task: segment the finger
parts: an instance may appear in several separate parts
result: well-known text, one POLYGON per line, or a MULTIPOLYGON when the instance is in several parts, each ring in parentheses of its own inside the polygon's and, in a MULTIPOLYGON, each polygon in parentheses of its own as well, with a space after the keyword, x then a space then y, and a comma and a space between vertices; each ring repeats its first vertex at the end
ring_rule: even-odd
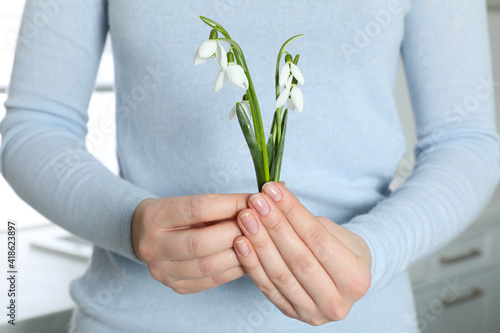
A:
POLYGON ((241 266, 240 262, 239 262, 233 249, 228 249, 221 252, 205 257, 201 258, 177 261, 166 261, 161 264, 161 269, 164 273, 164 275, 169 275, 173 281, 196 279, 215 276, 230 269, 241 266))
POLYGON ((166 228, 173 228, 192 225, 201 222, 207 222, 235 218, 239 211, 247 207, 247 200, 251 194, 201 194, 203 195, 185 196, 169 198, 159 201, 158 205, 161 205, 160 209, 154 211, 155 216, 154 221, 159 224, 158 226, 166 228))
MULTIPOLYGON (((277 207, 286 220, 300 238, 305 244, 333 280, 339 291, 343 292, 349 289, 351 282, 354 271, 359 269, 359 258, 324 226, 309 210, 303 206, 300 202, 287 188, 281 184, 273 182, 264 184, 263 191, 267 196, 267 202, 274 207, 277 207)), ((272 221, 272 215, 267 217, 266 216, 265 221, 272 221)), ((279 235, 271 233, 271 236, 275 236, 279 235)))
MULTIPOLYGON (((297 234, 283 213, 270 199, 266 194, 256 194, 250 198, 250 206, 255 210, 251 214, 256 221, 257 225, 262 224, 265 230, 259 230, 253 237, 248 236, 243 228, 242 229, 245 234, 250 240, 254 246, 264 266, 268 259, 260 256, 259 248, 256 243, 265 241, 264 231, 268 233, 284 261, 298 281, 317 304, 319 308, 325 306, 321 301, 330 298, 337 298, 338 294, 331 276, 327 272, 311 250, 297 234), (324 297, 328 295, 331 297, 324 297)), ((310 224, 322 226, 313 215, 311 221, 305 221, 310 224)), ((242 224, 250 224, 250 221, 242 224)), ((324 232, 328 233, 325 228, 324 232)), ((324 237, 320 235, 316 237, 324 237)))
POLYGON ((206 257, 222 251, 228 249, 232 248, 234 239, 242 233, 235 220, 218 223, 209 227, 182 230, 170 231, 166 232, 156 240, 158 259, 163 260, 182 260, 206 257))
POLYGON ((238 266, 230 269, 219 274, 211 277, 207 277, 198 279, 184 280, 177 281, 169 284, 167 283, 163 283, 172 288, 176 292, 180 294, 190 294, 195 293, 214 288, 237 279, 247 274, 242 266, 238 266))
POLYGON ((308 209, 301 204, 301 203, 283 184, 274 182, 269 182, 263 185, 262 192, 265 193, 271 199, 282 212, 286 218, 298 233, 309 228, 310 223, 315 217, 308 209))
POLYGON ((325 261, 334 263, 334 258, 346 258, 353 259, 353 253, 336 237, 306 208, 300 202, 286 187, 281 184, 274 182, 264 184, 263 191, 269 198, 268 202, 273 203, 280 210, 297 234, 312 251, 321 262, 325 261))
POLYGON ((256 213, 249 209, 242 211, 238 219, 238 222, 245 235, 253 247, 263 269, 268 278, 278 289, 281 293, 294 307, 300 315, 304 311, 312 311, 315 307, 314 302, 311 297, 298 280, 284 260, 283 256, 282 249, 276 246, 266 229, 261 226, 256 213))
POLYGON ((276 286, 270 279, 261 264, 251 243, 244 237, 238 237, 235 241, 234 245, 236 254, 239 260, 246 272, 254 282, 259 289, 263 292, 266 297, 286 315, 294 318, 298 318, 298 315, 291 303, 287 300, 276 286))

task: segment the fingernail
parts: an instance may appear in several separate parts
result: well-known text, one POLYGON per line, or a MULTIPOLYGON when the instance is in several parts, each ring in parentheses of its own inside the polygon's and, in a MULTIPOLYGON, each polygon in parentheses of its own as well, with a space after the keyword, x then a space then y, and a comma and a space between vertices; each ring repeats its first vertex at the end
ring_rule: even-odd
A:
POLYGON ((257 194, 250 198, 250 201, 253 206, 258 213, 262 216, 266 216, 270 212, 270 208, 267 202, 261 195, 257 194))
POLYGON ((267 183, 263 185, 262 191, 266 194, 275 202, 277 202, 281 200, 282 198, 282 194, 279 188, 272 183, 267 183))
POLYGON ((236 241, 236 243, 237 249, 241 256, 245 257, 248 256, 249 253, 249 249, 245 242, 246 241, 240 240, 238 241, 236 241))
POLYGON ((258 225, 255 219, 251 213, 245 213, 240 216, 240 218, 245 229, 251 234, 256 234, 258 230, 258 225))

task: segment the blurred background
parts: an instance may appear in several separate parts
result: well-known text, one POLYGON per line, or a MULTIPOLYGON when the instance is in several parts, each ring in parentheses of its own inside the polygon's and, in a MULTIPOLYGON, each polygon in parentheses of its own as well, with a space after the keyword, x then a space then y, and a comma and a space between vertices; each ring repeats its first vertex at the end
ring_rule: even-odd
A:
MULTIPOLYGON (((411 270, 417 309, 417 320, 421 332, 500 332, 500 317, 497 312, 500 307, 500 287, 496 281, 500 281, 500 259, 496 254, 500 253, 500 188, 496 189, 494 197, 484 212, 467 231, 451 244, 415 264, 411 270)), ((47 220, 31 208, 16 195, 0 175, 0 247, 3 254, 6 247, 6 229, 8 220, 16 221, 18 232, 18 259, 20 271, 18 305, 18 325, 14 328, 0 321, 0 332, 62 332, 69 318, 73 304, 68 292, 70 281, 82 274, 86 267, 91 250, 90 244, 67 233, 47 220)), ((115 145, 114 132, 109 130, 114 121, 113 64, 111 50, 108 44, 103 56, 94 94, 90 103, 87 148, 111 170, 116 173, 118 168, 114 153, 115 145)), ((4 103, 7 91, 24 0, 0 0, 0 121, 5 115, 4 103)), ((403 68, 400 64, 395 97, 408 144, 408 154, 403 157, 394 178, 393 187, 403 182, 410 174, 414 164, 413 147, 416 142, 411 107, 403 68)), ((495 93, 497 104, 497 128, 500 128, 500 10, 500 0, 488 0, 488 18, 493 62, 495 93)), ((4 292, 8 288, 4 279, 0 279, 0 306, 6 304, 4 292)), ((2 271, 6 272, 6 258, 0 257, 2 271)))

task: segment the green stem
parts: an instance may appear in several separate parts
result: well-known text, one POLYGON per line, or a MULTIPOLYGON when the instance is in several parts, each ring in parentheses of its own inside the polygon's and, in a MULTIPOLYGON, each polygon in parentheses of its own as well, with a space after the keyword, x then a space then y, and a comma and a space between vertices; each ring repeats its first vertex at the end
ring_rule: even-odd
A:
MULTIPOLYGON (((258 144, 261 150, 263 158, 264 165, 268 165, 268 160, 264 129, 258 101, 248 67, 242 51, 239 45, 233 40, 229 38, 221 38, 217 41, 222 41, 227 43, 231 45, 234 49, 236 60, 239 65, 243 67, 248 80, 249 84, 248 92, 255 132, 258 144)), ((269 170, 267 167, 265 170, 265 176, 266 182, 270 180, 269 170)))
POLYGON ((282 128, 281 127, 281 116, 282 106, 275 111, 276 117, 276 128, 277 126, 276 146, 278 146, 281 141, 282 128))
POLYGON ((285 109, 285 111, 283 115, 282 125, 283 131, 282 138, 278 145, 276 147, 277 152, 276 150, 274 169, 273 176, 274 174, 274 181, 279 182, 283 155, 284 149, 285 140, 287 124, 288 109, 285 109))

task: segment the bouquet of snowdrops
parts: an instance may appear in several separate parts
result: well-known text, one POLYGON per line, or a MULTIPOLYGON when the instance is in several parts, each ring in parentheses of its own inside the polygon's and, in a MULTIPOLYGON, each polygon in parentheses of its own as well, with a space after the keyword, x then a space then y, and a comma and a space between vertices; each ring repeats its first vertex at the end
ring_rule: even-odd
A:
POLYGON ((210 19, 200 16, 201 20, 212 28, 208 41, 203 42, 196 52, 194 59, 194 66, 207 62, 210 58, 217 58, 220 68, 215 84, 215 92, 221 89, 228 80, 232 83, 246 90, 241 102, 237 102, 231 111, 229 116, 230 120, 236 115, 253 159, 259 192, 267 181, 279 181, 285 140, 288 109, 302 111, 304 106, 303 95, 297 84, 304 84, 304 78, 297 65, 299 58, 298 54, 294 57, 285 51, 285 47, 293 40, 303 35, 297 35, 290 38, 280 48, 277 59, 275 76, 276 96, 275 111, 271 126, 270 134, 266 141, 259 105, 248 67, 242 50, 221 25, 210 19), (230 47, 227 53, 221 43, 227 43, 230 47), (283 113, 283 107, 286 103, 288 107, 283 113), (280 66, 284 54, 284 65, 280 66), (224 37, 219 39, 219 33, 224 37))

